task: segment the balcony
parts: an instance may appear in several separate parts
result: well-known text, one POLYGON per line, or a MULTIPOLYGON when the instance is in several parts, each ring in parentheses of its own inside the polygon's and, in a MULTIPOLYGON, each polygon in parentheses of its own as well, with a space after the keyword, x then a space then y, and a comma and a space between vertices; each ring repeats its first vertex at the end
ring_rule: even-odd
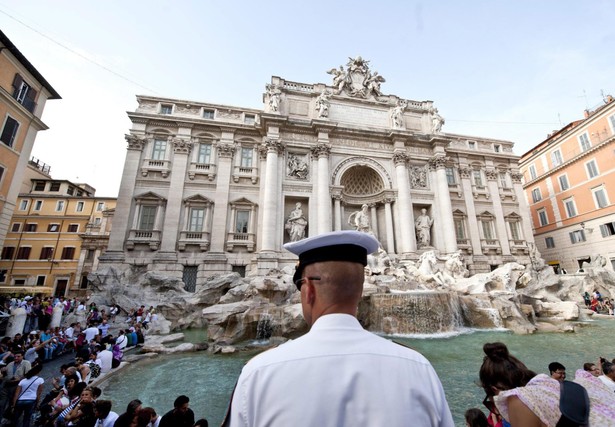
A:
POLYGON ((235 183, 239 182, 240 178, 247 178, 251 180, 252 184, 257 184, 258 180, 258 168, 254 167, 234 166, 233 179, 235 183))
POLYGON ((255 233, 228 233, 227 236, 226 251, 232 251, 236 247, 245 247, 248 252, 253 252, 255 248, 255 233))
POLYGON ((496 239, 481 239, 481 246, 484 254, 493 253, 498 254, 496 255, 501 255, 502 251, 498 240, 496 239))
POLYGON ((133 250, 137 244, 141 245, 145 244, 149 246, 151 250, 158 250, 161 242, 161 231, 157 230, 143 230, 131 229, 128 238, 126 242, 126 246, 127 250, 133 250))
POLYGON ((509 240, 509 244, 511 251, 511 252, 515 253, 524 254, 529 254, 529 252, 527 244, 525 240, 514 239, 510 239, 512 240, 509 240))
POLYGON ((205 251, 209 250, 210 242, 210 233, 206 232, 186 231, 181 231, 178 243, 178 251, 184 251, 188 245, 200 246, 199 247, 201 251, 205 251))
POLYGON ((196 163, 191 163, 188 171, 188 175, 190 180, 194 180, 197 175, 201 175, 206 176, 209 181, 214 181, 216 174, 216 165, 207 163, 196 163))
POLYGON ((142 176, 147 177, 150 172, 157 172, 161 173, 162 177, 165 178, 169 175, 170 171, 171 162, 168 160, 162 160, 146 159, 143 163, 141 168, 141 172, 142 176))

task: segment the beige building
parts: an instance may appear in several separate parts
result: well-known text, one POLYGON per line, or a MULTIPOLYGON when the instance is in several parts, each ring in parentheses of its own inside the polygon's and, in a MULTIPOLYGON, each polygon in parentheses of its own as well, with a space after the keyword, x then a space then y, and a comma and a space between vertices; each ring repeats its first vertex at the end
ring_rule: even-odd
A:
POLYGON ((100 264, 162 271, 185 280, 188 290, 210 275, 230 271, 263 273, 296 263, 294 257, 282 249, 283 243, 332 230, 361 229, 375 233, 389 256, 403 260, 416 260, 425 250, 437 250, 442 255, 461 250, 472 272, 488 271, 507 261, 529 262, 527 243, 533 240, 517 161, 511 142, 442 132, 444 121, 431 101, 412 101, 381 93, 382 77, 370 70, 368 62, 359 57, 348 62, 346 68, 332 69, 333 84, 306 84, 273 77, 263 96, 264 110, 159 97, 137 96, 138 108, 129 114, 132 124, 114 224, 107 251, 100 264))
POLYGON ((2 247, 15 208, 15 204, 23 181, 27 164, 29 160, 37 133, 48 128, 41 119, 47 99, 60 99, 59 95, 17 48, 0 30, 0 248, 2 247))
POLYGON ((575 273, 583 263, 598 255, 605 257, 611 269, 615 267, 615 205, 610 201, 615 199, 615 103, 612 96, 607 96, 603 105, 591 111, 586 111, 584 119, 573 122, 553 134, 522 156, 520 164, 524 179, 524 187, 530 208, 536 244, 544 259, 559 272, 564 269, 569 273, 575 273))
POLYGON ((40 293, 61 296, 86 295, 88 284, 87 275, 98 268, 98 258, 107 245, 116 198, 95 198, 95 190, 87 184, 75 184, 69 181, 50 179, 47 166, 39 162, 31 161, 28 166, 29 189, 18 196, 16 209, 10 222, 10 226, 0 257, 0 293, 40 293))

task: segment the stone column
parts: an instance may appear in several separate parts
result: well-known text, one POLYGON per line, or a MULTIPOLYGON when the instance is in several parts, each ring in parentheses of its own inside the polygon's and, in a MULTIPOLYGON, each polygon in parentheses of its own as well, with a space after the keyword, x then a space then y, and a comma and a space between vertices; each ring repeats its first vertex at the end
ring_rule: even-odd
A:
POLYGON ((385 224, 387 240, 387 244, 386 251, 389 253, 395 253, 394 234, 393 223, 393 219, 391 205, 393 201, 392 199, 384 199, 385 215, 385 224))
POLYGON ((126 140, 128 145, 122 178, 118 195, 113 223, 113 228, 110 234, 108 246, 105 256, 115 259, 123 256, 124 243, 128 235, 130 228, 130 215, 137 176, 141 160, 141 155, 146 143, 146 139, 142 136, 132 135, 126 135, 126 140), (112 252, 116 252, 115 257, 112 252))
POLYGON ((511 256, 510 247, 508 234, 502 208, 497 179, 498 179, 497 171, 493 169, 487 169, 485 172, 487 179, 488 188, 492 202, 495 218, 497 234, 497 237, 499 241, 503 256, 511 256))
POLYGON ((227 221, 230 183, 232 170, 232 158, 236 148, 233 141, 233 133, 223 133, 222 138, 217 144, 217 152, 218 156, 216 180, 216 189, 214 201, 214 208, 211 235, 211 252, 224 252, 224 247, 227 231, 227 221))
POLYGON ((332 230, 332 216, 331 199, 329 183, 329 157, 331 149, 330 145, 320 142, 317 146, 312 148, 312 153, 318 160, 317 166, 318 184, 316 194, 316 199, 318 208, 317 223, 317 234, 321 234, 332 230))
POLYGON ((377 210, 376 205, 375 203, 371 203, 370 205, 369 203, 370 211, 370 218, 371 228, 374 235, 375 235, 377 239, 379 235, 378 229, 377 210))
POLYGON ((407 167, 408 155, 402 151, 396 151, 393 155, 393 159, 395 166, 398 190, 397 199, 399 218, 399 232, 401 237, 398 245, 398 249, 401 254, 406 254, 410 252, 416 252, 416 237, 413 228, 414 222, 411 197, 407 167))
POLYGON ((192 141, 183 138, 176 137, 168 139, 174 150, 170 183, 170 188, 167 201, 164 220, 162 228, 162 235, 161 252, 175 252, 179 233, 180 215, 183 204, 183 192, 189 156, 192 146, 192 141))
POLYGON ((471 179, 472 169, 468 167, 459 167, 459 173, 466 207, 467 219, 467 228, 466 232, 470 241, 472 248, 472 252, 474 256, 478 256, 482 255, 482 249, 476 212, 473 200, 474 200, 473 195, 471 179))
POLYGON ((341 231, 342 229, 342 218, 341 199, 341 195, 335 195, 333 196, 334 200, 334 207, 335 217, 334 230, 337 231, 341 231))
MULTIPOLYGON (((522 185, 522 181, 523 175, 517 171, 511 173, 511 177, 513 184, 514 191, 517 202, 519 206, 519 212, 530 212, 525 195, 522 185)), ((523 236, 527 243, 534 242, 534 239, 530 216, 524 216, 522 215, 521 219, 523 236)))
POLYGON ((446 164, 446 157, 442 155, 438 155, 430 159, 430 169, 435 170, 436 180, 434 192, 438 199, 439 215, 434 221, 434 226, 443 233, 444 251, 449 254, 457 251, 457 246, 452 209, 445 168, 446 164))
POLYGON ((277 222, 278 214, 278 165, 279 153, 283 152, 284 148, 283 144, 277 139, 267 137, 263 143, 267 148, 266 166, 263 201, 263 218, 261 230, 262 232, 262 243, 261 252, 272 252, 276 250, 276 244, 277 238, 282 228, 278 226, 277 222))

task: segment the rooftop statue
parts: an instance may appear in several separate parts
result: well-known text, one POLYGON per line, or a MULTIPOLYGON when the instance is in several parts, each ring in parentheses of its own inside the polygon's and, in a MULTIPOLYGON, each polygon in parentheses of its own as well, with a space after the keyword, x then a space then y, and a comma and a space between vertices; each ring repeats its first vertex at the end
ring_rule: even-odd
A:
POLYGON ((357 97, 366 98, 383 96, 379 86, 386 80, 376 71, 371 72, 369 68, 369 61, 361 58, 361 55, 354 58, 349 57, 349 61, 346 65, 346 69, 341 65, 337 68, 330 69, 327 73, 333 76, 333 80, 332 84, 335 94, 340 94, 344 92, 353 97, 357 97))

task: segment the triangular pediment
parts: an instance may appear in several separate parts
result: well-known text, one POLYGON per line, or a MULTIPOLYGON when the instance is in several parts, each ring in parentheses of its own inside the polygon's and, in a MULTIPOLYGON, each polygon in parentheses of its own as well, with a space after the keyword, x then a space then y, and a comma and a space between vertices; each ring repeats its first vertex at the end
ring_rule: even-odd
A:
POLYGON ((189 197, 184 199, 184 203, 199 204, 209 204, 214 202, 210 199, 199 194, 189 197))
POLYGON ((166 198, 163 197, 151 191, 135 196, 135 200, 139 200, 144 201, 144 200, 155 201, 166 201, 166 198))

